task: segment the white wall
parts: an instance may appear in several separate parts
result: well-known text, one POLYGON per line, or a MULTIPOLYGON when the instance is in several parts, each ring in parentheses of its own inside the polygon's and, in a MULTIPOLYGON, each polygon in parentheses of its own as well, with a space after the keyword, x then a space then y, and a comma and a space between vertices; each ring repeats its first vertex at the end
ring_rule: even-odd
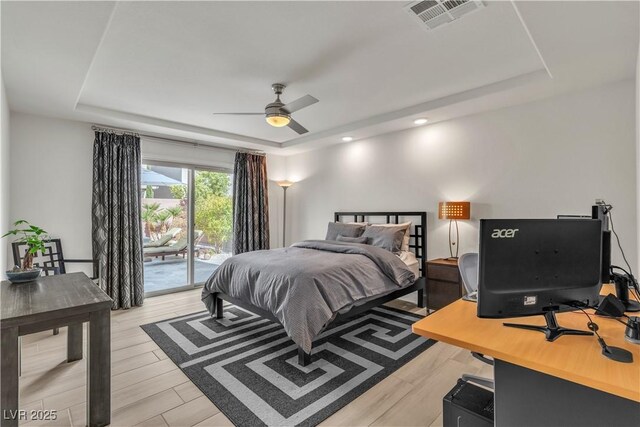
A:
MULTIPOLYGON (((637 201, 637 247, 640 248, 640 40, 639 42, 636 72, 636 148, 636 175, 637 183, 636 181, 637 201)), ((640 249, 638 249, 638 260, 636 265, 640 267, 640 249)), ((640 272, 637 272, 638 277, 640 277, 640 272)))
MULTIPOLYGON (((5 92, 4 82, 0 72, 0 114, 1 118, 0 125, 0 236, 5 234, 9 230, 10 224, 10 205, 9 201, 10 185, 10 113, 8 103, 5 92)), ((4 279, 8 264, 8 257, 6 239, 0 242, 0 278, 4 279)))
POLYGON ((602 198, 613 205, 616 229, 631 260, 636 260, 636 231, 635 120, 635 97, 634 82, 630 80, 601 87, 509 108, 475 115, 288 157, 286 167, 288 180, 298 181, 290 190, 288 219, 292 240, 324 237, 326 225, 336 210, 428 210, 428 254, 430 258, 448 255, 447 221, 438 220, 436 215, 438 200, 471 200, 473 221, 461 222, 461 253, 477 249, 477 218, 553 217, 557 214, 589 214, 595 198, 602 198))
MULTIPOLYGON (((277 181, 282 181, 286 179, 286 158, 281 156, 267 156, 267 163, 269 183, 269 201, 270 223, 270 234, 271 248, 283 247, 282 238, 283 216, 283 189, 277 185, 277 181)), ((289 237, 290 233, 289 227, 287 229, 287 242, 291 242, 289 237)))
MULTIPOLYGON (((69 258, 89 258, 91 254, 91 199, 92 177, 92 146, 94 135, 90 124, 13 112, 11 116, 11 164, 10 220, 25 219, 44 228, 52 235, 63 240, 65 256, 69 258)), ((143 159, 150 160, 181 161, 199 165, 233 168, 233 152, 229 151, 189 148, 145 140, 141 143, 143 159)), ((272 244, 277 246, 279 233, 279 188, 272 184, 269 191, 272 202, 272 244)), ((271 155, 268 159, 269 174, 273 168, 276 174, 281 175, 278 169, 283 168, 283 160, 271 155)))
POLYGON ((93 133, 87 124, 13 112, 11 116, 11 173, 10 212, 11 220, 24 219, 47 230, 52 237, 60 237, 63 241, 65 256, 69 258, 91 258, 91 197, 92 175, 92 149, 93 133))
MULTIPOLYGON (((634 140, 640 145, 640 136, 635 135, 635 81, 626 81, 502 110, 494 111, 284 158, 277 156, 268 156, 272 247, 281 246, 282 218, 282 191, 274 182, 283 179, 298 181, 288 192, 287 242, 324 236, 326 225, 335 210, 425 210, 429 212, 429 258, 447 255, 447 222, 434 218, 438 200, 471 200, 474 221, 461 223, 462 252, 477 249, 477 219, 483 217, 552 217, 559 213, 587 214, 594 198, 603 198, 614 205, 615 224, 630 259, 637 260, 636 239, 638 227, 636 220, 636 157, 634 140)), ((9 220, 24 218, 41 226, 64 240, 66 255, 70 257, 88 257, 91 253, 91 171, 93 134, 89 124, 11 112, 10 191, 6 191, 7 109, 3 107, 2 126, 2 196, 10 195, 9 201, 2 200, 2 213, 10 207, 9 220)), ((175 161, 178 154, 185 162, 232 167, 232 153, 189 148, 143 141, 143 156, 147 159, 175 161)), ((614 249, 614 261, 619 256, 614 249)))

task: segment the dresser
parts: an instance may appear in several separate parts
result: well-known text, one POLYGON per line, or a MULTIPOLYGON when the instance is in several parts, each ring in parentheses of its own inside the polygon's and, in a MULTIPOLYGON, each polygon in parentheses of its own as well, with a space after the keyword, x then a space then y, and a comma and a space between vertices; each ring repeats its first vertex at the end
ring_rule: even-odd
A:
POLYGON ((438 310, 461 298, 464 294, 463 286, 458 267, 457 259, 448 259, 441 258, 426 261, 427 281, 426 304, 428 310, 438 310))

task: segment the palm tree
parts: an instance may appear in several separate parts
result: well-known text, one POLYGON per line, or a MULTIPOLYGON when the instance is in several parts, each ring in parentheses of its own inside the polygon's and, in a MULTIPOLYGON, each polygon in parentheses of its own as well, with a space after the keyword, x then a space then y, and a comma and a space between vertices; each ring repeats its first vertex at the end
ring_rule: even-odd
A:
POLYGON ((166 211, 170 213, 171 214, 171 218, 175 218, 180 216, 183 212, 183 208, 180 206, 174 206, 172 207, 166 208, 166 211))
POLYGON ((166 232, 168 227, 167 227, 169 222, 173 217, 173 215, 166 209, 164 209, 158 212, 157 212, 155 217, 157 222, 158 222, 158 231, 162 233, 166 232))
POLYGON ((157 221, 157 217, 160 207, 160 203, 153 203, 149 204, 145 204, 142 206, 143 208, 141 215, 142 220, 145 222, 145 234, 152 237, 152 233, 156 230, 155 224, 157 221))

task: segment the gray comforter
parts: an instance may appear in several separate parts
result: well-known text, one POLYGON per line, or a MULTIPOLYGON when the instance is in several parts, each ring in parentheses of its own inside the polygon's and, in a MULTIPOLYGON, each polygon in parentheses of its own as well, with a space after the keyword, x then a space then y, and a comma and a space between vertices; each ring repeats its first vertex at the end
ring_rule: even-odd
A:
POLYGON ((212 293, 221 292, 272 313, 280 322, 293 341, 309 354, 314 339, 338 311, 366 298, 387 293, 410 284, 415 280, 414 274, 397 256, 386 250, 369 245, 319 240, 310 240, 297 243, 287 248, 250 252, 234 256, 225 261, 206 282, 202 294, 202 299, 211 314, 215 314, 215 305, 212 293))

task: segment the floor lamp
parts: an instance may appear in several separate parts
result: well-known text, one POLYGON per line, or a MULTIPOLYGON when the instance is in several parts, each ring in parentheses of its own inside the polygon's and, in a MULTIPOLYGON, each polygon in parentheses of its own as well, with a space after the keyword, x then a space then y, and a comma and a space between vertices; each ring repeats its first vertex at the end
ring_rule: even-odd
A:
POLYGON ((286 233, 286 199, 287 189, 294 184, 293 183, 293 182, 288 181, 284 180, 286 181, 280 181, 277 183, 284 191, 284 195, 283 218, 282 241, 283 247, 286 247, 285 239, 286 233))
POLYGON ((439 219, 449 219, 449 240, 450 260, 457 260, 459 252, 459 237, 458 220, 470 220, 470 202, 439 202, 438 215, 439 219), (455 225, 456 236, 454 242, 452 238, 452 225, 455 225), (454 247, 455 249, 455 256, 454 253, 454 247))

